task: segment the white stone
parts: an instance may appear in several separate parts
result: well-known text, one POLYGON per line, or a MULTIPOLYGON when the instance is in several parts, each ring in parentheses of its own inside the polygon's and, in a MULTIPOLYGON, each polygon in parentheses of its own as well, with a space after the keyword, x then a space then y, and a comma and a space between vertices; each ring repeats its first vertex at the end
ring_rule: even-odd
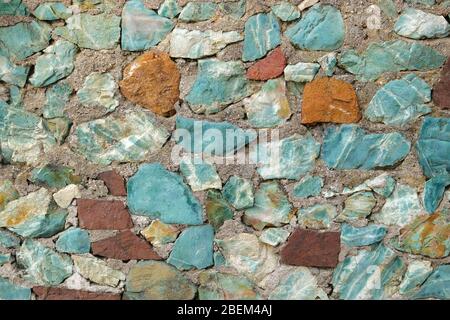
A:
POLYGON ((80 198, 81 196, 78 185, 72 184, 65 187, 57 192, 53 194, 53 198, 60 208, 68 208, 72 202, 74 198, 80 198))
POLYGON ((287 65, 284 70, 285 79, 286 81, 303 82, 309 82, 313 80, 318 71, 320 67, 319 63, 305 63, 301 62, 294 65, 287 65))
POLYGON ((319 0, 304 0, 303 2, 298 5, 298 9, 301 11, 302 11, 310 7, 319 2, 319 0))
POLYGON ((92 257, 79 256, 73 255, 72 257, 77 272, 83 276, 91 281, 101 285, 105 285, 115 287, 120 283, 118 282, 125 280, 126 278, 125 274, 117 270, 115 270, 107 266, 105 262, 99 259, 92 257))

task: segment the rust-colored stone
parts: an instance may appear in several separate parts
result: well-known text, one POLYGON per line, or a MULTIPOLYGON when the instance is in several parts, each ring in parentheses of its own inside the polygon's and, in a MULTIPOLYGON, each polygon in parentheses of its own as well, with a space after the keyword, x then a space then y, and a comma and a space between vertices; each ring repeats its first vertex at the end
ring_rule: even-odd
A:
POLYGON ((98 179, 102 180, 104 182, 108 189, 110 194, 114 196, 126 196, 126 190, 124 180, 122 176, 121 176, 116 172, 112 170, 110 171, 103 172, 98 175, 98 179))
POLYGON ((277 47, 263 59, 257 62, 250 67, 247 71, 247 78, 253 80, 267 80, 271 79, 276 78, 282 75, 286 66, 286 59, 281 48, 282 47, 277 47))
POLYGON ((434 85, 432 97, 435 104, 441 108, 450 109, 450 56, 441 71, 440 80, 434 85))
POLYGON ((93 254, 98 256, 115 259, 124 260, 130 260, 134 259, 139 260, 161 260, 161 258, 146 241, 140 238, 129 230, 121 232, 115 236, 98 241, 91 244, 93 254))
POLYGON ((91 230, 121 230, 128 229, 133 227, 133 223, 130 215, 123 202, 116 200, 107 200, 85 199, 77 199, 77 211, 80 227, 91 230))
POLYGON ((119 82, 120 89, 122 93, 127 99, 148 109, 159 115, 170 116, 175 114, 174 104, 178 101, 180 92, 179 93, 180 74, 177 67, 168 54, 157 50, 152 50, 139 56, 132 62, 126 66, 123 72, 123 80, 119 82))
POLYGON ((338 258, 340 251, 340 232, 322 232, 298 228, 293 233, 289 238, 287 244, 281 249, 281 262, 290 265, 312 267, 335 267, 338 263, 338 258))
POLYGON ((305 124, 322 122, 345 123, 353 123, 358 122, 361 118, 361 113, 359 109, 356 93, 351 84, 334 78, 323 77, 315 80, 305 85, 303 96, 301 115, 301 123, 305 124))
POLYGON ((122 295, 118 294, 93 292, 61 288, 49 287, 37 286, 33 287, 33 291, 36 295, 38 300, 120 300, 122 295))

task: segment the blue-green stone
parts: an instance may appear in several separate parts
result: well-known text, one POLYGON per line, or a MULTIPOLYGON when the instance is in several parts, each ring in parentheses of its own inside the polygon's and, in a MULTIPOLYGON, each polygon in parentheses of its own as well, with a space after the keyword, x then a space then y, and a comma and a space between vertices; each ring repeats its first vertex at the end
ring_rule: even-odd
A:
POLYGON ((181 8, 178 3, 178 0, 165 0, 161 5, 158 10, 158 15, 171 19, 175 18, 181 11, 181 8))
POLYGON ((272 7, 272 12, 281 20, 287 22, 295 20, 299 18, 300 18, 301 14, 298 10, 297 7, 290 3, 285 1, 282 2, 272 7))
POLYGON ((18 198, 19 198, 19 194, 14 186, 13 182, 10 180, 0 180, 0 211, 3 210, 8 203, 18 198))
POLYGON ((290 232, 282 228, 269 228, 264 230, 263 230, 259 238, 260 241, 264 243, 275 247, 282 243, 286 242, 290 234, 290 232))
POLYGON ((238 20, 242 18, 245 15, 246 11, 246 6, 247 0, 238 0, 240 1, 232 2, 223 2, 219 3, 219 9, 226 15, 228 15, 234 19, 238 20))
POLYGON ((326 131, 323 144, 321 157, 329 168, 340 169, 362 169, 367 170, 396 165, 406 157, 410 150, 410 142, 401 134, 397 132, 382 134, 374 134, 366 133, 364 129, 354 124, 329 127, 326 131))
POLYGON ((244 61, 254 61, 265 56, 269 51, 278 46, 281 42, 280 26, 275 16, 271 13, 267 14, 263 13, 258 14, 250 17, 245 23, 244 36, 244 45, 242 59, 244 61))
POLYGON ((166 37, 169 32, 173 29, 174 23, 169 19, 160 16, 154 11, 146 8, 141 0, 133 0, 126 2, 122 12, 122 25, 121 44, 122 50, 135 51, 140 51, 148 49, 155 46, 166 37))
POLYGON ((320 193, 324 183, 322 177, 318 176, 315 176, 307 175, 301 179, 300 182, 295 185, 293 189, 293 196, 299 198, 305 198, 312 197, 320 195, 320 193))
POLYGON ((308 10, 301 20, 287 30, 285 34, 293 44, 304 50, 315 50, 332 51, 341 47, 344 41, 345 33, 345 25, 340 11, 329 5, 316 4, 308 10))
POLYGON ((7 279, 0 277, 0 300, 30 300, 31 298, 31 289, 29 288, 22 287, 14 284, 7 279))
POLYGON ((400 16, 394 26, 394 31, 398 34, 405 37, 413 39, 419 39, 442 38, 447 37, 450 33, 450 25, 444 17, 439 15, 436 15, 412 8, 406 8, 400 16))
POLYGON ((246 179, 236 176, 231 176, 225 185, 222 192, 224 197, 236 210, 240 210, 251 207, 253 206, 254 202, 253 186, 252 182, 246 179))
POLYGON ((205 21, 211 19, 216 14, 217 8, 217 4, 210 2, 189 2, 182 10, 178 19, 184 22, 192 22, 205 21))
POLYGON ((349 221, 353 221, 363 219, 367 217, 371 213, 377 202, 372 192, 360 192, 352 195, 345 200, 345 208, 339 216, 339 220, 349 221))
POLYGON ((81 178, 75 174, 74 169, 68 167, 51 165, 44 165, 46 166, 34 168, 31 172, 30 181, 38 185, 44 186, 49 188, 53 188, 60 189, 70 184, 78 184, 81 182, 81 178))
POLYGON ((78 254, 89 253, 90 249, 90 239, 89 234, 86 230, 78 228, 72 228, 65 231, 60 234, 58 239, 56 242, 56 250, 67 253, 74 253, 78 254))
POLYGON ((378 0, 377 3, 383 13, 390 18, 396 18, 398 15, 396 5, 393 0, 378 0))
POLYGON ((425 117, 421 126, 418 140, 415 146, 418 154, 419 162, 425 176, 427 177, 431 177, 442 174, 450 173, 450 118, 441 118, 425 117))
POLYGON ((198 73, 194 83, 191 89, 187 95, 186 100, 189 104, 190 108, 196 113, 214 114, 218 112, 230 104, 237 102, 250 95, 249 83, 245 75, 245 69, 243 64, 239 61, 229 61, 225 62, 213 58, 213 59, 198 60, 198 73))
POLYGON ((118 100, 115 97, 115 93, 117 89, 117 84, 112 75, 108 73, 93 72, 87 76, 85 80, 82 88, 77 92, 77 96, 80 102, 85 106, 95 107, 99 107, 104 108, 108 113, 114 111, 119 104, 118 100))
POLYGON ((20 246, 20 238, 8 231, 0 229, 0 247, 9 248, 14 248, 20 246))
POLYGON ((294 65, 287 65, 285 68, 284 73, 286 81, 303 82, 309 82, 313 80, 320 68, 320 65, 316 63, 306 63, 300 62, 294 65))
POLYGON ((367 246, 372 244, 377 243, 383 240, 387 232, 387 228, 383 226, 379 225, 371 224, 367 226, 358 228, 348 224, 343 224, 341 231, 341 241, 346 245, 350 247, 363 246, 367 246))
POLYGON ((200 285, 198 289, 199 293, 199 300, 252 300, 261 299, 260 295, 257 292, 256 285, 245 277, 237 275, 221 273, 213 270, 208 270, 199 274, 199 279, 200 285))
POLYGON ((0 0, 0 16, 27 16, 29 15, 29 11, 26 5, 23 4, 22 0, 0 0))
POLYGON ((11 261, 11 255, 10 253, 6 254, 1 254, 0 252, 0 266, 1 266, 11 261))
POLYGON ((408 265, 408 267, 399 289, 399 293, 403 295, 407 295, 409 297, 412 293, 417 292, 417 290, 423 283, 433 271, 430 261, 412 260, 408 265))
POLYGON ((318 61, 326 76, 331 77, 334 73, 337 63, 337 54, 334 52, 332 52, 320 58, 319 59, 318 61))
POLYGON ((48 213, 44 220, 42 221, 40 229, 34 233, 29 235, 29 237, 38 238, 49 238, 64 230, 67 216, 68 216, 68 212, 66 209, 62 209, 52 205, 49 209, 48 213))
POLYGON ((135 215, 140 215, 147 216, 153 219, 158 219, 165 223, 172 224, 186 224, 197 225, 202 223, 202 206, 192 193, 188 186, 184 183, 182 178, 178 175, 165 169, 160 163, 152 163, 141 165, 135 175, 128 180, 127 189, 127 199, 130 212, 135 215))
POLYGON ((72 10, 66 7, 63 3, 59 2, 47 2, 39 5, 33 12, 34 16, 41 20, 49 21, 61 19, 66 19, 72 15, 72 10))
POLYGON ((428 6, 432 6, 436 4, 436 0, 406 0, 407 3, 416 4, 424 5, 430 7, 428 6))
POLYGON ((30 68, 29 66, 20 66, 15 64, 11 62, 9 58, 5 56, 0 53, 0 80, 10 84, 15 85, 22 87, 24 86, 27 80, 28 75, 30 68))
POLYGON ((220 251, 215 251, 213 255, 214 265, 215 268, 222 267, 226 266, 226 261, 224 257, 220 251))
POLYGON ((377 92, 370 102, 364 113, 366 118, 373 122, 382 122, 385 124, 401 127, 419 118, 419 117, 432 111, 430 107, 424 104, 431 102, 431 87, 425 81, 413 74, 408 74, 401 79, 390 81, 380 89, 377 92))
POLYGON ((450 174, 443 175, 438 175, 433 177, 426 182, 424 187, 423 200, 424 207, 427 212, 431 213, 435 212, 443 198, 446 187, 450 185, 450 174))
POLYGON ((298 224, 303 227, 310 229, 327 229, 331 227, 331 224, 337 215, 336 207, 330 204, 326 203, 327 204, 318 204, 305 208, 300 209, 298 212, 298 224))
POLYGON ((193 156, 189 155, 181 159, 180 166, 180 171, 193 191, 200 191, 208 189, 222 189, 222 184, 220 178, 213 164, 203 159, 199 156, 193 156))
POLYGON ((223 224, 225 220, 229 220, 233 218, 234 214, 231 208, 220 192, 216 190, 209 190, 205 202, 205 209, 207 218, 209 223, 213 226, 215 230, 219 229, 223 224))
POLYGON ((450 299, 450 294, 449 290, 450 284, 450 265, 441 265, 436 268, 433 272, 427 279, 420 288, 418 292, 412 297, 415 299, 424 299, 428 298, 443 299, 450 299))
POLYGON ((425 71, 440 68, 447 58, 432 48, 416 42, 407 42, 400 40, 391 41, 376 43, 371 43, 364 53, 360 54, 356 51, 352 49, 344 51, 341 55, 339 61, 340 66, 350 73, 355 74, 357 79, 361 81, 373 81, 377 79, 385 72, 393 72, 413 70, 425 71))
POLYGON ((194 226, 189 227, 182 231, 180 235, 176 241, 168 259, 167 258, 167 263, 174 265, 177 268, 181 270, 189 270, 194 268, 199 269, 203 269, 213 265, 213 250, 214 230, 212 226, 207 224, 207 225, 194 226))
POLYGON ((395 188, 396 184, 396 180, 392 177, 387 174, 388 173, 384 173, 374 178, 367 180, 360 185, 353 188, 344 187, 343 194, 351 194, 362 191, 372 191, 384 197, 385 198, 391 195, 395 188))
POLYGON ((69 98, 73 90, 71 86, 66 82, 61 81, 57 83, 51 87, 46 91, 46 99, 43 110, 43 117, 49 119, 54 118, 63 117, 65 113, 64 112, 65 107, 69 100, 69 98))

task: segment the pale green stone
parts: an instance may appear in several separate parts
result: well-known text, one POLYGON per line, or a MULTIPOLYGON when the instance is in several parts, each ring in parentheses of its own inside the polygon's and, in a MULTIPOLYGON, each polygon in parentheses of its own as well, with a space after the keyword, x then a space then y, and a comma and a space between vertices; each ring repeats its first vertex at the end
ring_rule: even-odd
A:
POLYGON ((371 224, 367 226, 358 228, 352 226, 348 224, 342 224, 341 233, 341 242, 350 247, 361 246, 367 246, 382 241, 385 236, 387 232, 387 228, 379 225, 371 224))
POLYGON ((104 118, 80 124, 75 130, 75 138, 73 142, 73 149, 82 155, 90 161, 100 164, 106 165, 114 161, 122 162, 139 161, 143 160, 146 156, 159 150, 169 137, 169 134, 165 128, 157 124, 154 117, 149 112, 134 110, 121 114, 114 114, 104 118))
POLYGON ((1 254, 0 252, 0 266, 1 266, 11 261, 11 255, 10 253, 6 254, 1 254))
POLYGON ((193 191, 200 191, 210 189, 221 189, 222 185, 221 180, 213 164, 206 160, 202 160, 202 157, 197 155, 187 155, 181 159, 180 166, 180 171, 193 191))
POLYGON ((33 13, 38 19, 43 20, 49 21, 61 19, 66 19, 72 15, 72 10, 66 7, 63 3, 59 2, 47 2, 41 4, 35 9, 33 13))
POLYGON ((450 25, 444 17, 439 15, 436 15, 412 8, 406 8, 398 19, 394 27, 394 31, 399 35, 413 39, 418 39, 441 38, 447 37, 450 33, 450 25))
POLYGON ((124 281, 126 278, 125 274, 108 266, 105 262, 99 259, 91 257, 73 255, 72 257, 76 271, 82 276, 87 279, 95 283, 102 285, 106 285, 112 287, 116 287, 120 281, 124 281))
POLYGON ((353 221, 363 219, 367 217, 371 213, 377 202, 372 192, 360 192, 352 195, 345 200, 345 207, 341 214, 339 215, 338 219, 346 221, 353 221))
POLYGON ((58 239, 56 242, 56 248, 59 252, 72 253, 82 254, 83 253, 89 253, 90 249, 90 240, 89 233, 85 230, 78 228, 71 228, 66 230, 60 234, 58 239))
POLYGON ((294 65, 287 65, 284 70, 285 79, 286 81, 303 82, 309 82, 313 80, 320 68, 320 64, 314 63, 306 63, 300 62, 294 65))
POLYGON ((289 102, 286 95, 286 86, 284 80, 280 79, 273 79, 266 82, 261 89, 261 90, 243 101, 248 120, 252 127, 259 128, 268 128, 277 126, 285 123, 290 117, 292 113, 290 109, 289 102))
POLYGON ((416 4, 424 5, 428 7, 436 4, 436 0, 406 0, 407 3, 416 4))
POLYGON ((319 59, 318 61, 326 76, 331 77, 334 73, 337 63, 337 55, 335 52, 331 52, 324 56, 319 59))
POLYGON ((0 0, 0 16, 27 16, 29 15, 29 11, 27 7, 23 2, 22 0, 0 0))
POLYGON ((77 92, 77 96, 79 100, 84 106, 97 107, 102 107, 108 112, 114 111, 119 104, 118 100, 115 97, 115 93, 117 89, 117 84, 111 74, 107 73, 94 72, 87 76, 85 80, 82 88, 77 92))
POLYGON ((37 59, 33 75, 31 76, 29 80, 32 85, 36 87, 41 87, 49 85, 71 74, 74 69, 74 61, 75 55, 78 49, 74 44, 64 40, 59 40, 44 50, 44 54, 37 59))
POLYGON ((396 18, 398 15, 396 5, 393 0, 378 0, 378 5, 384 14, 386 15, 390 18, 396 18))
POLYGON ((0 211, 2 211, 8 203, 19 198, 19 194, 16 189, 12 181, 8 180, 4 179, 6 180, 0 180, 0 211))
POLYGON ((282 243, 286 242, 290 234, 290 232, 284 229, 280 228, 269 228, 262 231, 262 232, 259 238, 260 241, 264 243, 272 246, 275 247, 282 243))
POLYGON ((72 124, 72 121, 67 117, 59 117, 61 118, 57 118, 49 119, 45 120, 46 125, 49 130, 53 135, 57 142, 61 145, 69 134, 70 128, 72 124))
POLYGON ((178 3, 178 0, 165 0, 161 5, 158 10, 158 14, 161 16, 166 17, 171 19, 174 18, 181 12, 181 8, 178 3))
POLYGON ((0 229, 0 247, 9 248, 14 248, 20 246, 20 238, 12 233, 2 229, 0 229))
POLYGON ((386 197, 390 196, 395 188, 396 184, 396 180, 387 174, 389 173, 384 173, 374 178, 366 180, 364 183, 353 188, 344 187, 343 194, 351 194, 362 191, 372 191, 386 198, 386 197))
POLYGON ((246 12, 246 6, 247 0, 238 0, 240 1, 230 2, 223 2, 219 3, 219 9, 226 15, 228 15, 234 19, 238 20, 242 18, 246 12))
POLYGON ((311 229, 327 229, 331 227, 331 223, 337 215, 337 212, 335 206, 328 204, 319 204, 309 207, 300 209, 298 213, 298 222, 300 226, 305 227, 311 229))
POLYGON ((297 8, 297 7, 290 3, 285 1, 282 2, 272 7, 272 12, 280 19, 285 22, 292 21, 298 19, 301 15, 297 8))
POLYGON ((22 87, 25 85, 30 68, 29 66, 23 66, 17 65, 11 62, 9 58, 0 54, 0 80, 10 84, 15 85, 22 87))
POLYGON ((71 168, 63 166, 47 165, 41 167, 37 167, 32 170, 29 179, 32 183, 49 188, 53 188, 60 189, 65 187, 71 184, 79 184, 81 181, 81 177, 76 175, 75 174, 75 170, 71 168))
POLYGON ((428 298, 443 299, 449 300, 450 298, 449 290, 448 290, 450 283, 450 265, 439 265, 433 272, 422 285, 418 293, 413 296, 414 299, 424 299, 428 298))
POLYGON ((76 5, 77 9, 83 12, 92 10, 100 12, 105 12, 109 13, 115 11, 115 10, 120 3, 115 0, 72 0, 72 4, 76 5))
POLYGON ((114 49, 119 40, 121 31, 120 24, 121 18, 114 15, 101 14, 97 15, 92 15, 81 13, 68 18, 66 21, 66 26, 58 27, 54 30, 55 34, 64 38, 65 39, 74 43, 80 47, 97 50, 106 49, 114 49))
POLYGON ((216 231, 224 224, 225 220, 229 220, 233 218, 234 214, 231 208, 220 192, 216 190, 208 190, 207 197, 205 201, 205 209, 207 218, 209 223, 213 226, 216 231))
POLYGON ((226 200, 237 210, 241 210, 247 208, 252 207, 254 203, 253 185, 251 181, 237 176, 231 176, 225 185, 223 189, 223 195, 226 200))
POLYGON ((293 191, 293 196, 299 198, 306 198, 310 197, 319 196, 324 183, 322 177, 318 176, 315 176, 307 175, 304 177, 294 186, 293 191))
POLYGON ((403 295, 409 295, 414 292, 419 288, 432 272, 433 270, 432 266, 430 261, 425 261, 415 260, 408 264, 407 270, 401 283, 399 288, 399 292, 403 295))
POLYGON ((217 4, 210 2, 189 2, 182 10, 178 19, 184 22, 192 22, 205 21, 210 19, 216 14, 217 8, 217 4))
POLYGON ((16 285, 8 280, 2 277, 0 277, 0 300, 30 300, 31 298, 31 289, 16 285))
POLYGON ((43 110, 43 116, 48 119, 62 117, 64 116, 65 112, 64 113, 65 106, 68 102, 71 94, 73 90, 71 86, 66 82, 62 81, 63 82, 59 82, 51 87, 46 91, 46 101, 43 110))

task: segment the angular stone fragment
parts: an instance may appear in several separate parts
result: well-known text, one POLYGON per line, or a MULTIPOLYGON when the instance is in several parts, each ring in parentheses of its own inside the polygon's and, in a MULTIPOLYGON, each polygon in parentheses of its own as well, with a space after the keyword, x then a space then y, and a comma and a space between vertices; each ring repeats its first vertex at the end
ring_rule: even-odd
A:
POLYGON ((284 229, 280 228, 269 228, 262 231, 262 232, 259 238, 260 241, 264 243, 275 247, 282 243, 284 243, 288 238, 290 234, 290 232, 284 229))
POLYGON ((37 297, 38 300, 121 300, 121 295, 119 294, 106 293, 77 290, 63 288, 47 287, 37 286, 33 288, 33 292, 37 297))
POLYGON ((75 174, 75 170, 69 167, 59 166, 49 164, 41 167, 34 168, 31 172, 30 181, 36 184, 50 188, 54 188, 59 189, 63 188, 71 184, 79 184, 81 181, 81 177, 75 174))
POLYGON ((180 176, 167 170, 160 163, 142 164, 137 173, 128 180, 127 189, 127 199, 130 212, 135 215, 142 215, 147 216, 153 219, 158 219, 165 223, 174 224, 186 224, 197 225, 202 223, 202 206, 189 189, 180 176))
POLYGON ((5 254, 1 254, 0 252, 0 267, 5 264, 11 261, 11 254, 9 253, 5 254))
POLYGON ((123 177, 113 170, 109 170, 111 171, 106 171, 99 174, 97 178, 103 181, 107 187, 110 194, 114 196, 126 196, 126 190, 124 181, 123 177))
POLYGON ((114 236, 94 242, 91 245, 93 254, 99 256, 113 259, 124 260, 142 260, 146 259, 151 260, 160 260, 161 258, 146 241, 137 236, 129 230, 123 231, 114 236))
POLYGON ((105 262, 99 259, 82 256, 73 255, 72 257, 74 262, 75 268, 79 274, 93 282, 101 285, 105 285, 115 287, 120 283, 118 282, 125 280, 126 278, 125 274, 117 270, 115 270, 107 266, 105 262))
POLYGON ((334 73, 337 62, 337 54, 334 52, 332 52, 318 59, 318 61, 326 76, 331 77, 334 73))
POLYGON ((443 175, 438 175, 433 177, 426 182, 424 188, 423 197, 423 201, 424 207, 427 212, 431 213, 435 212, 442 200, 444 196, 445 188, 450 185, 450 174, 443 175))
POLYGON ((141 233, 152 245, 156 246, 165 244, 170 243, 175 241, 179 233, 180 232, 178 228, 172 225, 164 223, 158 220, 153 220, 150 225, 141 231, 141 233))
POLYGON ((182 10, 178 3, 178 0, 165 0, 161 5, 158 10, 158 15, 171 19, 175 18, 181 11, 182 10))
POLYGON ((319 69, 320 65, 316 63, 306 63, 300 62, 294 65, 287 65, 284 70, 285 79, 286 81, 303 82, 308 82, 313 80, 319 69))
POLYGON ((65 106, 68 102, 71 94, 73 90, 71 86, 66 82, 62 81, 57 83, 51 87, 46 91, 46 101, 43 110, 43 114, 44 118, 50 119, 55 118, 62 117, 66 114, 64 112, 65 106))
POLYGON ((219 3, 219 10, 222 12, 226 15, 228 15, 233 18, 233 19, 238 20, 242 18, 246 12, 246 8, 247 0, 238 0, 240 1, 232 2, 223 2, 219 3))
POLYGON ((196 113, 214 114, 218 112, 230 104, 240 101, 251 93, 248 81, 245 76, 245 70, 241 61, 229 61, 225 62, 212 58, 198 61, 198 73, 194 83, 189 92, 185 98, 192 110, 196 113))
POLYGON ((68 208, 72 202, 74 198, 80 198, 81 194, 77 185, 73 184, 71 184, 64 188, 53 194, 53 198, 57 205, 61 208, 68 208))
POLYGON ((341 47, 344 41, 345 33, 345 25, 340 11, 329 5, 316 4, 305 14, 299 22, 289 28, 285 33, 292 43, 301 49, 306 50, 315 50, 332 51, 341 47))
POLYGON ((192 22, 205 21, 210 19, 216 14, 217 8, 217 4, 210 2, 189 2, 182 10, 178 19, 185 22, 192 22))
POLYGON ((87 231, 79 228, 71 228, 66 230, 60 234, 58 239, 56 242, 56 249, 61 252, 70 253, 76 253, 78 254, 89 253, 90 249, 90 239, 89 235, 87 231))
POLYGON ((409 295, 414 292, 419 288, 432 272, 433 270, 432 266, 430 261, 425 261, 415 260, 408 264, 408 268, 402 281, 399 288, 399 292, 404 295, 409 295))
POLYGON ((331 227, 331 223, 337 215, 336 207, 330 204, 317 204, 310 207, 300 209, 298 213, 298 224, 304 228, 313 229, 327 229, 331 227))
POLYGON ((372 191, 386 198, 386 197, 390 196, 395 188, 396 184, 396 180, 387 174, 389 173, 384 173, 374 178, 367 180, 360 185, 353 188, 344 187, 343 194, 351 194, 362 191, 372 191))
POLYGON ((20 238, 9 232, 5 230, 0 229, 0 247, 9 248, 14 248, 20 246, 20 238))
POLYGON ((10 61, 10 59, 0 53, 0 80, 10 84, 20 86, 18 87, 23 87, 27 80, 28 75, 30 68, 29 66, 23 66, 17 65, 10 61))
POLYGON ((57 27, 54 31, 55 34, 69 41, 74 43, 80 47, 94 50, 113 49, 119 41, 121 28, 120 27, 120 17, 106 14, 92 15, 84 13, 71 16, 67 19, 65 26, 57 27))
POLYGON ((214 165, 206 160, 202 160, 202 156, 192 155, 187 155, 181 159, 180 166, 180 171, 193 191, 200 191, 210 189, 221 189, 222 185, 221 180, 218 174, 214 165))
POLYGON ((419 292, 412 297, 415 299, 424 299, 428 298, 443 299, 449 299, 450 297, 448 290, 450 283, 450 265, 441 265, 436 268, 419 289, 419 292))
POLYGON ((148 109, 160 115, 169 116, 175 113, 174 105, 179 99, 179 93, 180 74, 176 65, 166 53, 155 50, 152 50, 139 56, 123 70, 123 80, 119 82, 121 92, 127 99, 148 109))
POLYGON ((127 209, 122 201, 113 200, 77 199, 77 210, 79 222, 81 227, 90 230, 121 230, 128 229, 133 227, 133 223, 127 209))
POLYGON ((146 112, 135 110, 131 110, 122 114, 113 114, 104 118, 83 123, 78 125, 75 130, 72 142, 73 149, 89 160, 98 164, 107 165, 113 161, 122 162, 138 161, 143 160, 146 156, 159 150, 169 137, 169 134, 165 128, 157 124, 154 116, 146 112))
POLYGON ((0 300, 31 300, 31 289, 16 285, 8 280, 8 279, 1 277, 0 278, 0 300))
POLYGON ((166 37, 166 35, 174 28, 174 23, 169 19, 160 16, 152 10, 146 8, 141 0, 132 0, 126 2, 122 10, 121 35, 121 44, 122 50, 135 51, 142 51, 155 46, 166 37))
POLYGON ((294 5, 286 1, 283 1, 278 4, 274 6, 272 6, 272 11, 277 17, 283 21, 287 22, 295 20, 299 18, 300 18, 301 14, 300 13, 294 5))
POLYGON ((450 58, 448 58, 441 72, 440 79, 435 84, 433 88, 432 94, 432 98, 435 105, 445 109, 450 109, 450 89, 449 91, 450 85, 450 58))
POLYGON ((34 16, 38 18, 39 20, 50 21, 61 19, 66 19, 72 15, 72 9, 65 7, 64 3, 58 2, 46 2, 40 4, 33 12, 34 16))
POLYGON ((27 7, 22 1, 23 0, 0 0, 0 16, 27 16, 29 15, 29 11, 27 7))
POLYGON ((401 134, 397 132, 382 134, 367 134, 363 129, 356 125, 349 124, 345 124, 340 126, 330 127, 326 131, 322 148, 322 152, 321 156, 328 167, 339 169, 360 169, 367 170, 396 165, 406 157, 410 150, 410 142, 401 134))
POLYGON ((215 230, 219 229, 223 224, 225 220, 233 219, 234 214, 232 210, 227 202, 219 191, 213 190, 208 190, 207 197, 205 201, 205 209, 207 218, 209 223, 213 226, 215 230))
POLYGON ((305 198, 312 197, 320 195, 320 193, 324 183, 322 177, 318 176, 315 176, 307 175, 301 179, 294 187, 292 192, 294 196, 294 197, 301 198, 305 198))
POLYGON ((321 122, 348 123, 359 122, 361 115, 359 108, 356 93, 351 84, 337 79, 324 77, 315 80, 305 85, 303 96, 301 114, 301 123, 306 124, 321 122))
POLYGON ((93 72, 87 76, 85 80, 82 88, 77 92, 77 96, 79 100, 84 106, 93 107, 97 107, 104 108, 105 112, 110 112, 114 111, 119 104, 118 100, 115 97, 115 93, 117 89, 117 85, 112 75, 108 73, 93 72))
POLYGON ((221 273, 211 270, 200 272, 199 279, 200 285, 198 289, 199 291, 199 300, 256 300, 261 298, 257 292, 256 287, 252 282, 245 277, 237 275, 221 273))
POLYGON ((8 203, 19 198, 19 194, 14 186, 13 182, 10 180, 0 180, 0 212, 3 211, 3 210, 8 203))
POLYGON ((443 16, 436 15, 412 8, 406 8, 400 16, 395 24, 394 29, 395 32, 400 35, 408 38, 415 39, 444 38, 450 34, 450 25, 443 16))
POLYGON ((196 286, 179 271, 175 268, 163 262, 151 261, 142 261, 133 266, 127 276, 125 298, 141 300, 192 300, 197 292, 196 286))
POLYGON ((282 75, 286 66, 286 59, 282 50, 281 47, 277 47, 264 58, 258 61, 248 68, 247 73, 247 78, 251 80, 267 80, 271 79, 276 78, 282 75))
POLYGON ((348 224, 343 224, 341 231, 341 241, 346 245, 351 247, 360 246, 367 246, 382 241, 385 236, 387 232, 387 228, 380 225, 371 224, 367 226, 358 228, 348 224))
POLYGON ((363 54, 359 54, 353 49, 347 50, 342 53, 339 60, 339 64, 347 71, 356 75, 356 78, 361 81, 373 81, 379 78, 383 73, 387 72, 410 71, 415 70, 424 71, 438 68, 444 63, 446 58, 437 51, 429 47, 416 42, 407 42, 400 40, 395 40, 379 43, 371 43, 363 54))
POLYGON ((355 221, 363 219, 370 215, 377 202, 372 192, 359 192, 352 195, 345 200, 345 205, 344 209, 338 218, 339 220, 350 221, 355 221))
POLYGON ((64 142, 67 137, 69 133, 69 131, 72 125, 72 122, 68 117, 64 116, 62 117, 50 119, 46 119, 45 124, 48 128, 48 129, 52 134, 58 144, 60 145, 64 142))
POLYGON ((241 210, 247 208, 252 207, 254 202, 253 188, 253 184, 249 180, 236 176, 231 176, 225 185, 222 192, 225 199, 237 210, 241 210))
POLYGON ((301 11, 303 11, 308 8, 312 6, 318 2, 320 1, 318 0, 304 0, 298 5, 298 9, 301 11))
POLYGON ((236 31, 232 31, 228 32, 207 30, 203 31, 195 30, 191 31, 186 29, 176 28, 171 32, 170 49, 170 57, 182 58, 197 59, 215 54, 224 48, 229 44, 240 41, 244 38, 236 31))

